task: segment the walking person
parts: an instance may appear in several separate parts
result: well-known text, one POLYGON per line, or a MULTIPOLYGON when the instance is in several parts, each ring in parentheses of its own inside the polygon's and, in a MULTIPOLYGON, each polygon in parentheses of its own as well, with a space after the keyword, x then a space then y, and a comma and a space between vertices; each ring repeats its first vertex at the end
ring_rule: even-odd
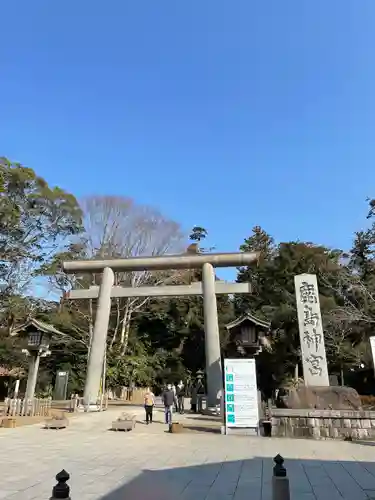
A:
POLYGON ((178 412, 181 414, 185 413, 184 412, 184 404, 185 392, 185 388, 183 383, 181 379, 179 383, 177 386, 177 394, 178 408, 178 412))
POLYGON ((146 424, 148 425, 152 423, 153 419, 153 410, 155 403, 155 397, 153 393, 150 389, 151 388, 147 388, 144 398, 144 406, 146 414, 146 424))
POLYGON ((162 399, 164 405, 165 413, 165 423, 168 424, 172 424, 173 406, 175 401, 175 397, 171 384, 168 384, 167 389, 163 392, 162 399))

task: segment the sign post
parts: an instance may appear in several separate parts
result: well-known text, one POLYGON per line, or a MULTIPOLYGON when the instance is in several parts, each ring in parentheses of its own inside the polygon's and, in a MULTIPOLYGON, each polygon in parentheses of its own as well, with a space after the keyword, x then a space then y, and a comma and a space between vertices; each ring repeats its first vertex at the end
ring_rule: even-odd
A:
POLYGON ((231 430, 236 428, 247 429, 254 429, 259 435, 259 422, 258 399, 255 359, 224 359, 225 383, 225 433, 229 434, 231 430))
POLYGON ((67 396, 68 381, 69 373, 70 372, 64 371, 58 371, 56 377, 54 393, 54 399, 57 400, 66 400, 67 396))

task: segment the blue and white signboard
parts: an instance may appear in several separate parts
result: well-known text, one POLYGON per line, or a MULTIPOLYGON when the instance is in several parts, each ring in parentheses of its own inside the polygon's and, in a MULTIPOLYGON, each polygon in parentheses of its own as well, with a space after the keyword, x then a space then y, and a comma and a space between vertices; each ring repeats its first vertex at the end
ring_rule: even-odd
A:
POLYGON ((259 424, 258 401, 255 359, 224 359, 225 381, 225 410, 226 420, 225 424, 226 428, 254 428, 258 429, 259 424))

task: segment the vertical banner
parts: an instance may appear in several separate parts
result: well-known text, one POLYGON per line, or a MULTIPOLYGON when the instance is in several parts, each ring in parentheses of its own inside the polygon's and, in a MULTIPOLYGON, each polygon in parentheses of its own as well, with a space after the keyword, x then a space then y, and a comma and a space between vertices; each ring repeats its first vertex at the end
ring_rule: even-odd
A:
POLYGON ((302 363, 305 385, 310 386, 329 386, 329 380, 323 331, 318 289, 316 275, 308 274, 295 275, 295 290, 301 348, 302 363))
POLYGON ((248 428, 258 428, 259 424, 258 400, 255 359, 224 359, 225 383, 225 424, 227 428, 233 428, 237 427, 248 428))

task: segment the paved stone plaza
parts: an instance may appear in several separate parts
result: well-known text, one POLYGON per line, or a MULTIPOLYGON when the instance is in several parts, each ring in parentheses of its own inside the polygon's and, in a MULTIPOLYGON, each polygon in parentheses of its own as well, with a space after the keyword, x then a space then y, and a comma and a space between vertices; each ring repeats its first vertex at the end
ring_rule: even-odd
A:
MULTIPOLYGON (((231 436, 222 436, 208 431, 167 434, 165 425, 158 423, 148 426, 138 423, 135 431, 127 433, 109 431, 110 423, 120 414, 121 408, 98 414, 81 415, 72 419, 69 428, 59 431, 45 430, 39 425, 13 429, 0 429, 1 475, 0 498, 10 500, 47 500, 50 496, 55 474, 64 468, 71 474, 71 500, 118 500, 128 499, 147 500, 204 499, 271 500, 272 457, 278 453, 284 455, 291 484, 292 500, 360 500, 375 497, 375 446, 345 442, 294 440, 231 436)), ((162 414, 159 410, 156 419, 161 420, 162 414)))

